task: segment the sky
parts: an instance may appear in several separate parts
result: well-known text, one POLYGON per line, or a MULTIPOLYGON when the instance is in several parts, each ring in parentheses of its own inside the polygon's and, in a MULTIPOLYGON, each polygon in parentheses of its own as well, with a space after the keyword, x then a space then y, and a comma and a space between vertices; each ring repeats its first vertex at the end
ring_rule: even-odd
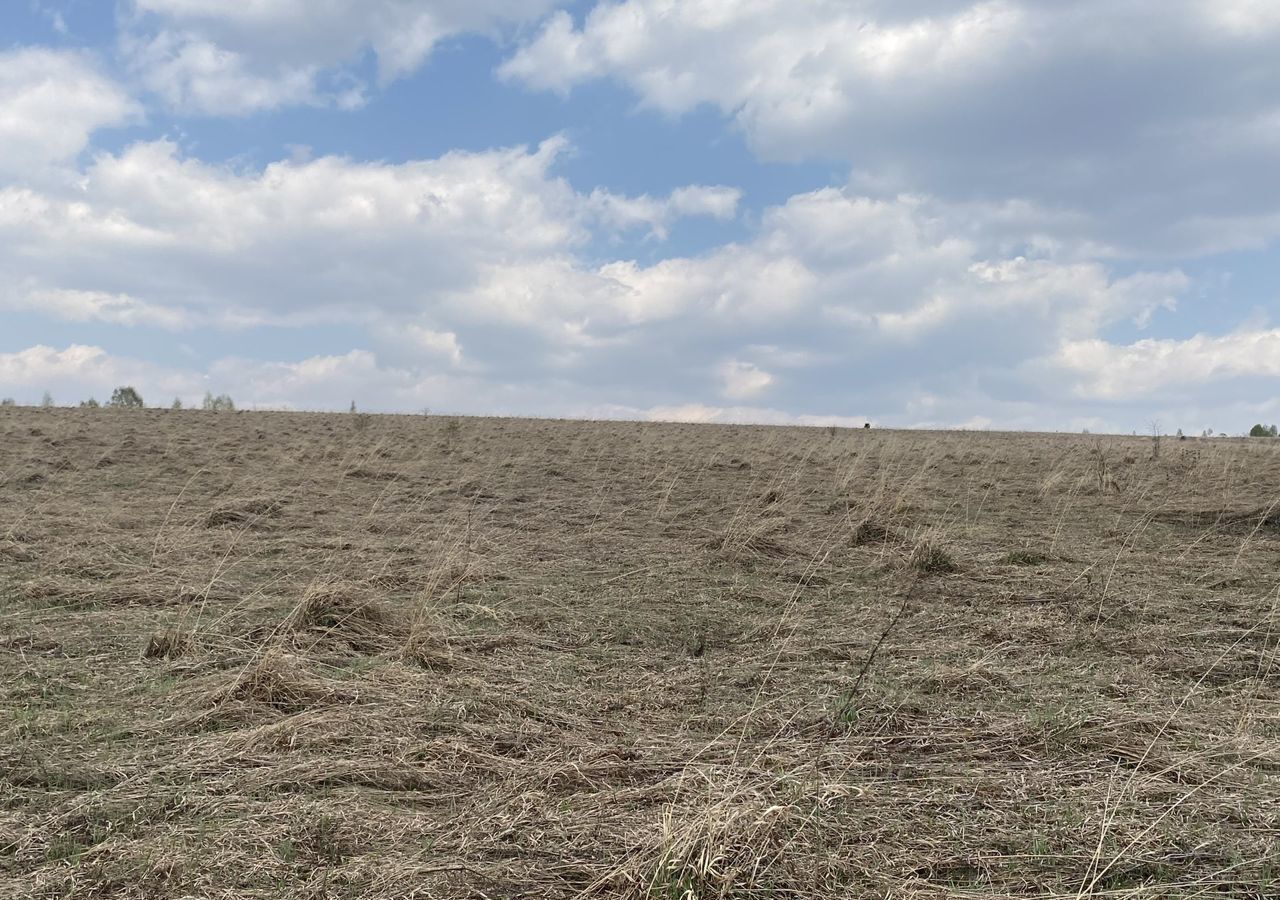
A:
POLYGON ((152 406, 227 392, 242 407, 511 415, 907 427, 1238 433, 1280 418, 1280 2, 1264 0, 344 0, 0 0, 0 396, 71 404, 133 384, 152 406))

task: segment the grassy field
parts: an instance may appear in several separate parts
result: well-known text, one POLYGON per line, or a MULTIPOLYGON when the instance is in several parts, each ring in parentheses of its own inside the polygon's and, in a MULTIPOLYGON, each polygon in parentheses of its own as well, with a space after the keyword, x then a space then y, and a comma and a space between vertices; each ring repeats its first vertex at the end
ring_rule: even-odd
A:
POLYGON ((0 409, 0 897, 473 898, 1180 897, 1280 897, 1280 442, 914 432, 306 414, 0 409))

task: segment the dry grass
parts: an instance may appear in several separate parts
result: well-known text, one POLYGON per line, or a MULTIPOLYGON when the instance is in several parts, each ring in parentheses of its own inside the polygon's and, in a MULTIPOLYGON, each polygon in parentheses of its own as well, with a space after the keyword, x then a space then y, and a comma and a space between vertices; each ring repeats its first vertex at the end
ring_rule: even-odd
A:
POLYGON ((1280 450, 1273 441, 1182 441, 1153 460, 1147 439, 325 415, 3 409, 0 427, 0 896, 19 898, 358 898, 511 897, 747 898, 1276 897, 1280 879, 1280 450))

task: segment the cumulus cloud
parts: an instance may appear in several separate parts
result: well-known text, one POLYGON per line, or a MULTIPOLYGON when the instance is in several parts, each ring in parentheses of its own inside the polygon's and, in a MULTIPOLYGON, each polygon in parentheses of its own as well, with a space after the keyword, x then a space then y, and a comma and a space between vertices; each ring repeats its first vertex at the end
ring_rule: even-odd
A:
POLYGON ((230 393, 243 406, 283 408, 341 409, 354 397, 377 409, 385 392, 428 390, 429 379, 418 373, 381 366, 372 352, 356 349, 345 354, 309 357, 295 362, 263 361, 230 357, 221 358, 204 368, 162 366, 144 360, 113 354, 100 346, 73 344, 61 349, 39 344, 16 352, 0 353, 0 383, 6 391, 32 403, 46 389, 67 404, 90 397, 105 400, 116 386, 133 385, 150 405, 166 406, 174 396, 195 405, 206 391, 230 393))
POLYGON ((141 116, 139 108, 120 87, 100 72, 92 59, 86 54, 40 48, 24 48, 0 53, 0 175, 19 179, 39 175, 50 167, 68 163, 86 148, 91 134, 97 129, 125 124, 141 116))
POLYGON ((448 331, 437 331, 418 325, 409 325, 404 329, 404 334, 416 347, 427 353, 442 356, 455 366, 460 366, 463 362, 462 348, 455 333, 448 331))
MULTIPOLYGON (((1146 272, 1116 279, 1099 263, 1059 262, 1046 258, 1002 257, 993 244, 953 236, 965 229, 961 222, 947 222, 913 196, 877 201, 848 191, 825 189, 796 196, 764 213, 760 230, 751 242, 727 245, 700 257, 667 259, 647 267, 622 262, 605 265, 598 271, 624 293, 615 302, 634 323, 688 315, 718 321, 719 327, 764 340, 779 329, 805 323, 808 350, 821 349, 831 337, 831 326, 844 327, 844 335, 903 344, 967 322, 1007 322, 1002 340, 1024 332, 1030 324, 1043 340, 1094 334, 1099 328, 1122 321, 1147 322, 1159 309, 1169 309, 1188 287, 1188 278, 1177 270, 1146 272)), ((1029 346, 1024 340, 1016 352, 1025 353, 1029 346)))
MULTIPOLYGON (((75 190, 50 191, 0 186, 0 304, 38 307, 65 319, 148 323, 176 329, 198 323, 237 325, 272 322, 377 321, 380 316, 404 316, 450 301, 462 313, 518 315, 519 298, 500 291, 488 298, 478 286, 525 267, 567 266, 566 279, 576 277, 571 264, 554 262, 588 241, 601 224, 663 228, 680 215, 733 207, 668 200, 612 196, 603 210, 601 194, 582 195, 550 171, 564 141, 552 138, 537 148, 449 154, 439 158, 396 165, 358 163, 335 157, 272 164, 259 172, 240 171, 187 159, 168 141, 136 144, 120 154, 98 156, 75 190)), ((719 189, 689 188, 684 193, 719 198, 719 189)), ((540 317, 546 310, 532 300, 527 314, 540 317)))
POLYGON ((1098 338, 1066 342, 1052 358, 1051 364, 1075 379, 1076 394, 1113 400, 1128 400, 1210 387, 1215 383, 1252 378, 1280 378, 1280 329, 1245 330, 1219 336, 1199 334, 1185 340, 1148 338, 1126 345, 1117 345, 1098 338))
POLYGON ((240 408, 345 410, 353 400, 363 410, 393 412, 428 408, 447 413, 526 414, 532 409, 548 415, 645 418, 643 411, 594 405, 587 394, 555 385, 497 383, 465 373, 442 372, 428 365, 393 363, 366 349, 310 356, 291 361, 222 356, 205 365, 165 366, 128 356, 114 354, 97 345, 74 344, 59 348, 41 344, 12 352, 0 352, 0 391, 25 403, 36 403, 46 389, 61 403, 68 406, 92 396, 103 402, 116 386, 133 385, 150 406, 167 406, 175 396, 188 405, 196 405, 207 391, 230 394, 240 408))
POLYGON ((139 300, 126 294, 111 294, 98 291, 63 289, 45 289, 23 293, 19 291, 11 295, 0 294, 0 308, 38 311, 66 321, 79 322, 102 322, 127 325, 148 325, 171 330, 180 330, 193 327, 201 321, 200 317, 186 310, 158 305, 139 300))
POLYGON ((712 0, 626 0, 595 5, 580 23, 559 11, 501 67, 502 75, 535 88, 562 91, 598 77, 620 80, 647 105, 677 115, 708 104, 735 120, 760 156, 774 160, 833 159, 849 162, 870 193, 917 191, 956 202, 1019 200, 1038 212, 1042 225, 1060 240, 1089 240, 1130 251, 1180 253, 1251 247, 1280 235, 1280 183, 1271 175, 1280 143, 1280 98, 1271 87, 1280 81, 1280 37, 1275 4, 1257 0, 1171 0, 1154 17, 1143 0, 1087 0, 1078 4, 1040 0, 762 0, 734 5, 712 0))
POLYGON ((149 90, 159 96, 170 106, 183 112, 213 115, 235 115, 296 105, 332 105, 350 109, 365 103, 364 87, 352 78, 336 79, 334 84, 321 85, 321 70, 315 65, 254 64, 247 54, 226 49, 196 34, 163 30, 145 39, 133 38, 124 41, 124 49, 134 71, 149 90))
POLYGON ((579 30, 567 11, 551 15, 538 38, 520 49, 502 68, 502 74, 561 92, 589 78, 617 75, 631 83, 648 103, 670 112, 685 112, 702 103, 713 103, 729 111, 748 110, 753 117, 786 116, 794 125, 829 112, 841 112, 851 99, 845 92, 854 76, 888 81, 914 75, 936 76, 948 69, 989 64, 992 45, 1016 38, 1024 17, 1019 6, 1006 2, 931 4, 935 9, 919 11, 920 4, 818 0, 796 3, 774 0, 745 4, 698 0, 675 4, 662 0, 632 0, 595 5, 579 30), (708 51, 716 40, 718 52, 699 56, 699 51, 708 51))
POLYGON ((1223 29, 1235 35, 1255 40, 1265 40, 1271 32, 1280 30, 1280 7, 1268 0, 1199 0, 1198 11, 1210 25, 1223 29))
POLYGON ((301 104, 353 107, 363 103, 367 87, 358 73, 361 57, 370 53, 376 61, 379 82, 384 84, 417 70, 440 41, 465 33, 492 33, 540 17, 555 0, 437 0, 428 4, 409 0, 258 0, 230 3, 207 0, 133 0, 122 48, 147 86, 175 107, 186 112, 235 115, 301 104))
POLYGON ((861 426, 862 418, 796 414, 766 407, 694 404, 636 407, 601 402, 588 393, 557 386, 499 385, 466 375, 440 373, 412 365, 393 365, 367 350, 356 349, 342 354, 312 356, 292 362, 223 357, 202 368, 171 368, 112 354, 98 346, 71 345, 60 349, 40 344, 14 353, 0 353, 0 388, 32 404, 48 389, 65 405, 93 396, 102 402, 117 385, 133 385, 150 405, 167 406, 174 396, 193 406, 208 391, 231 394, 241 408, 343 410, 353 400, 360 409, 394 411, 427 407, 442 412, 526 413, 531 405, 544 415, 657 421, 861 426))
POLYGON ((400 387, 411 377, 407 372, 380 369, 376 356, 369 351, 357 349, 341 355, 314 356, 295 362, 263 361, 234 358, 220 359, 210 367, 209 378, 253 405, 275 408, 343 408, 348 398, 364 400, 385 390, 400 387))
MULTIPOLYGON (((0 355, 0 390, 98 393, 132 380, 148 395, 230 391, 244 405, 448 410, 756 422, 1034 427, 1149 421, 1153 406, 1190 413, 1223 405, 1211 388, 1276 377, 1275 333, 1261 327, 1184 339, 1159 338, 1205 287, 1161 255, 1265 246, 1280 234, 1280 184, 1270 174, 1280 142, 1280 103, 1266 87, 1280 76, 1273 4, 1177 0, 1155 21, 1133 0, 1063 4, 1039 0, 810 0, 806 3, 625 0, 597 4, 578 20, 553 12, 501 69, 507 79, 560 92, 597 77, 623 81, 647 104, 674 116, 709 104, 733 119, 762 158, 839 160, 850 178, 759 209, 734 185, 682 185, 638 195, 576 187, 556 172, 566 139, 391 164, 305 154, 260 167, 209 164, 167 140, 147 140, 82 161, 93 131, 131 121, 138 108, 84 56, 40 50, 0 54, 0 125, 0 199, 0 309, 119 330, 182 332, 215 362, 174 369, 112 354, 99 346, 31 347, 0 355), (351 335, 342 349, 300 359, 241 359, 235 335, 265 325, 351 335), (662 247, 683 217, 732 222, 739 239, 690 254, 662 247)), ((497 33, 537 20, 556 4, 531 0, 462 3, 134 0, 120 44, 138 76, 180 110, 237 114, 298 104, 360 105, 370 90, 360 74, 373 61, 383 82, 413 71, 442 39, 465 32, 497 33)))
POLYGON ((235 377, 248 402, 297 406, 343 392, 438 407, 441 379, 465 379, 465 396, 507 409, 513 384, 543 410, 614 405, 641 414, 676 397, 721 409, 716 400, 744 401, 768 394, 771 404, 804 415, 857 412, 912 422, 967 422, 978 410, 982 379, 1011 377, 1031 360, 1053 356, 1064 342, 1089 341, 1116 323, 1143 324, 1175 307, 1190 281, 1175 268, 1115 277, 1100 263, 1006 254, 1000 240, 966 224, 967 211, 913 195, 874 200, 847 186, 803 193, 764 211, 750 238, 693 256, 675 256, 646 264, 626 259, 589 262, 593 237, 621 228, 653 229, 681 214, 732 214, 736 192, 692 186, 657 199, 580 193, 553 172, 564 142, 556 137, 538 147, 462 153, 397 165, 360 163, 338 158, 279 162, 253 172, 186 159, 171 142, 150 142, 96 158, 73 191, 0 188, 0 305, 70 320, 176 330, 345 324, 378 350, 299 363, 237 363, 199 376, 235 377), (966 407, 921 406, 922 397, 952 395, 961 383, 970 393, 966 407))
POLYGON ((769 387, 775 381, 772 375, 755 364, 750 362, 730 359, 723 362, 718 368, 718 373, 723 383, 722 392, 725 397, 732 399, 743 399, 757 395, 769 387))
POLYGON ((735 215, 743 193, 740 189, 723 186, 694 185, 677 188, 664 198, 655 198, 645 195, 632 197, 619 195, 600 188, 593 190, 589 198, 589 206, 605 228, 621 231, 645 225, 653 238, 666 239, 671 223, 680 218, 703 216, 721 220, 732 219, 735 215))
POLYGON ((134 385, 147 397, 148 393, 171 396, 184 394, 199 396, 200 379, 193 374, 170 369, 139 359, 114 356, 99 346, 73 344, 61 349, 38 344, 19 351, 0 353, 0 384, 7 393, 16 395, 32 403, 45 389, 68 402, 95 396, 101 401, 108 398, 115 386, 134 385))

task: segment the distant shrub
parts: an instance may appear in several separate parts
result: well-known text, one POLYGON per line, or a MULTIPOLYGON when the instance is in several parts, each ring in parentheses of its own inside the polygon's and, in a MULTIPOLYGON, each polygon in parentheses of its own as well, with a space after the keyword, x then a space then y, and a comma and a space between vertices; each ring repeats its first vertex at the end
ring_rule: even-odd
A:
POLYGON ((171 410, 182 410, 184 407, 182 400, 179 398, 175 397, 170 407, 171 410))
POLYGON ((0 399, 0 407, 16 407, 16 401, 12 398, 6 398, 0 399))
POLYGON ((1267 426, 1260 424, 1255 424, 1249 431, 1249 437, 1277 437, 1278 433, 1276 425, 1267 426))
POLYGON ((215 396, 210 392, 207 392, 202 402, 202 410, 219 412, 226 411, 235 411, 235 405, 232 398, 226 393, 215 396))
POLYGON ((86 400, 80 402, 79 407, 82 408, 100 408, 100 403, 91 397, 86 400))
POLYGON ((44 409, 49 409, 54 407, 54 399, 49 391, 45 391, 42 396, 40 406, 44 409))
POLYGON ((143 399, 136 389, 131 386, 121 386, 114 390, 108 406, 113 408, 140 409, 144 407, 143 399))

